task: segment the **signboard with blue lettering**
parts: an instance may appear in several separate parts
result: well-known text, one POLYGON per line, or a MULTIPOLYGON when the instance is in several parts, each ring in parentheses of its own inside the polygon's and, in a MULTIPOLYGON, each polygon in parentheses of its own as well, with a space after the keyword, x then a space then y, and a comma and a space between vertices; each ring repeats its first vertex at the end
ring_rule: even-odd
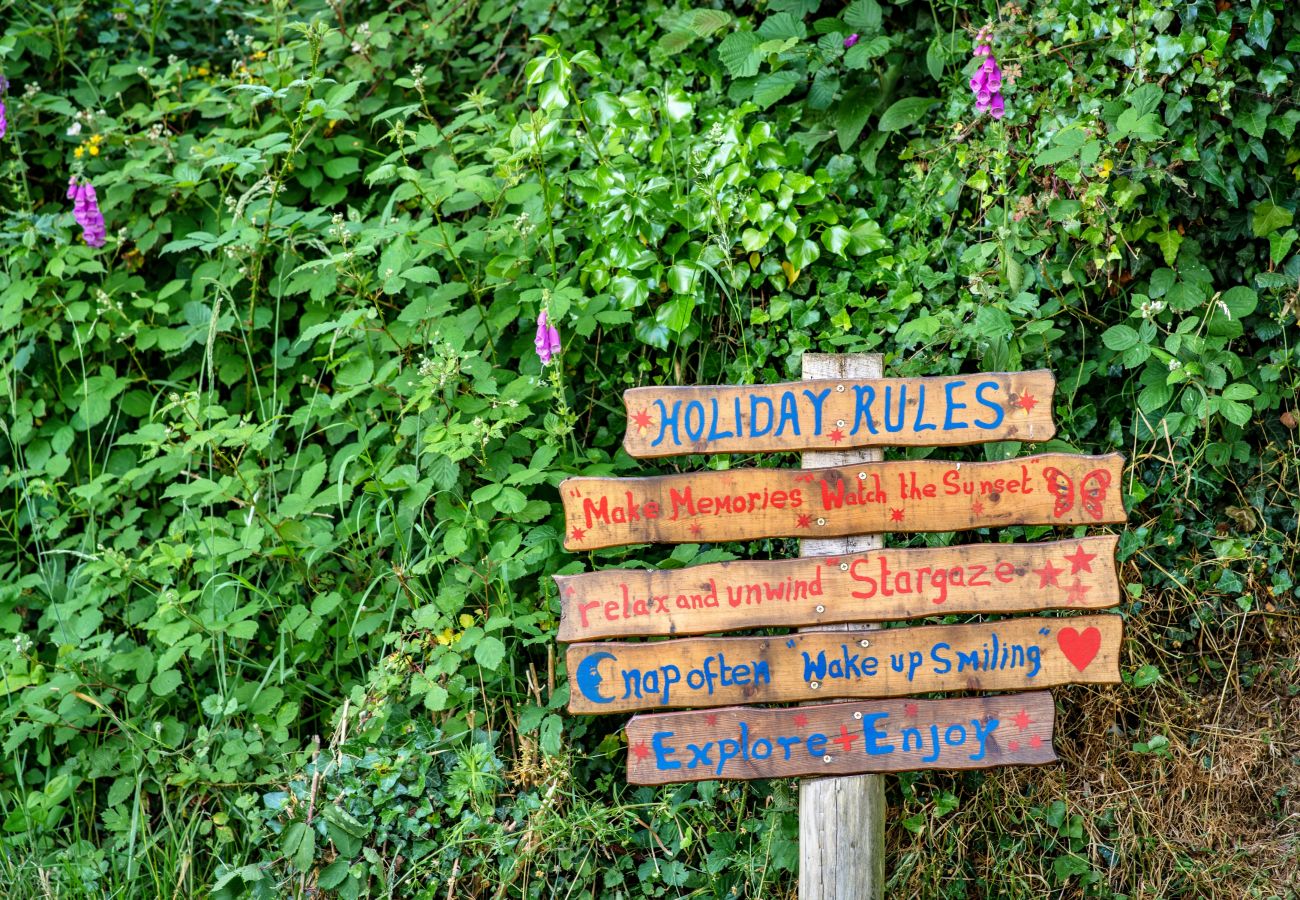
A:
POLYGON ((1031 543, 987 543, 916 549, 886 548, 841 556, 818 556, 769 560, 739 560, 673 569, 615 568, 580 574, 554 576, 561 602, 560 642, 572 642, 624 637, 688 635, 770 627, 794 627, 850 622, 874 622, 959 613, 1007 613, 1062 609, 1102 609, 1120 603, 1120 587, 1115 564, 1117 536, 1094 536, 1077 539, 1031 543))
POLYGON ((899 446, 949 446, 1008 440, 1035 442, 1050 440, 1056 431, 1051 408, 1056 380, 1048 370, 936 377, 857 380, 813 380, 771 385, 659 387, 634 388, 623 393, 628 418, 623 447, 634 457, 899 446))
MULTIPOLYGON (((925 459, 857 462, 881 447, 944 447, 997 441, 1040 442, 1055 437, 1053 374, 1039 370, 920 378, 811 378, 795 383, 746 386, 645 387, 627 390, 625 448, 632 457, 806 451, 803 468, 732 468, 647 477, 572 477, 561 483, 566 549, 580 551, 644 543, 698 543, 799 537, 808 556, 785 560, 741 560, 659 571, 623 568, 558 577, 572 712, 584 714, 686 708, 690 711, 635 716, 626 728, 629 782, 640 784, 1042 764, 1054 761, 1052 685, 1118 682, 1123 619, 1114 614, 1030 618, 869 630, 851 624, 944 615, 1103 609, 1121 601, 1114 535, 1085 536, 1078 527, 1123 522, 1123 456, 1051 453, 982 463, 925 459), (1053 541, 869 550, 863 534, 946 532, 1024 525, 1068 527, 1053 541), (748 629, 811 627, 799 633, 732 637, 678 637, 748 629), (906 699, 935 692, 1006 692, 931 700, 906 699), (611 643, 608 638, 661 636, 672 640, 611 643), (734 705, 804 703, 777 709, 734 705)), ((804 369, 814 376, 878 372, 848 357, 830 357, 804 369)))
POLYGON ((706 712, 667 713, 635 716, 627 726, 628 780, 635 784, 657 784, 705 780, 840 775, 940 769, 968 769, 1049 763, 1057 759, 1053 746, 1054 706, 1049 692, 1039 691, 988 697, 836 703, 774 709, 730 708, 706 712))
POLYGON ((582 550, 646 542, 674 543, 745 540, 773 537, 829 537, 882 532, 943 532, 1012 525, 1089 525, 1125 521, 1120 491, 1122 455, 1092 456, 1052 453, 1001 461, 964 463, 935 460, 874 462, 820 469, 743 468, 641 478, 579 477, 566 479, 560 486, 566 517, 566 549, 582 550))
POLYGON ((836 698, 872 698, 936 692, 1028 690, 1073 683, 1118 683, 1122 618, 1116 614, 1062 618, 1017 618, 997 622, 884 629, 868 632, 814 631, 782 636, 698 638, 653 642, 573 644, 566 655, 571 684, 569 710, 576 713, 609 713, 662 708, 712 707, 744 703, 805 702, 836 698))

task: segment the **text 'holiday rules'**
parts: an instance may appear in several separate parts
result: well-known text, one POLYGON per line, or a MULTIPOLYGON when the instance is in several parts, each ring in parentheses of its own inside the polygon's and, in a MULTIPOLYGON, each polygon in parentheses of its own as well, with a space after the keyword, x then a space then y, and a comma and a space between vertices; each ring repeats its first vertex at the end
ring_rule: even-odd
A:
POLYGON ((767 537, 831 537, 880 532, 938 532, 1013 525, 1088 525, 1122 522, 1125 518, 1120 489, 1122 455, 1043 454, 1006 461, 963 463, 934 460, 877 462, 828 468, 803 470, 750 468, 639 478, 579 477, 566 479, 560 486, 566 517, 565 548, 579 550, 648 542, 676 543, 757 539, 767 537))
POLYGON ((1048 440, 1056 433, 1051 411, 1056 379, 1046 369, 1024 372, 935 377, 858 380, 814 380, 770 385, 658 387, 634 388, 623 393, 628 422, 623 446, 633 457, 657 457, 685 454, 857 448, 876 446, 947 446, 1009 440, 1035 442, 1048 440))
POLYGON ((934 700, 897 700, 843 703, 776 709, 737 708, 634 716, 627 726, 628 780, 636 785, 721 779, 746 779, 800 776, 825 776, 939 769, 974 769, 1010 765, 1039 765, 1057 759, 1052 743, 1055 709, 1049 692, 1039 691, 999 696, 934 700))

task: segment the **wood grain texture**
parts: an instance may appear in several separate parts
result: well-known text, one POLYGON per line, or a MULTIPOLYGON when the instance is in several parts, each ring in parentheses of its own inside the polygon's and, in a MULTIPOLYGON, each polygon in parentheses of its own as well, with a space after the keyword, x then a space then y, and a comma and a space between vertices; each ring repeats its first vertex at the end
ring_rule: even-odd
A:
MULTIPOLYGON (((799 891, 800 900, 835 900, 842 897, 882 900, 885 880, 885 823, 887 809, 883 776, 871 774, 855 774, 836 777, 803 779, 800 784, 799 817, 800 838, 799 891), (823 824, 836 812, 849 816, 839 828, 827 829, 823 824)), ((817 354, 805 353, 801 359, 803 380, 858 378, 877 380, 883 376, 883 354, 817 354)), ((884 540, 879 534, 825 538, 808 538, 800 541, 801 557, 859 553, 882 549, 884 540)), ((884 453, 877 448, 805 452, 801 458, 801 469, 814 469, 881 461, 884 453)), ((806 631, 859 632, 873 630, 878 626, 850 623, 813 626, 806 631)))
POLYGON ((807 632, 784 636, 697 638, 641 643, 587 643, 570 645, 566 656, 572 686, 568 710, 575 713, 610 713, 665 708, 715 707, 742 703, 810 702, 833 698, 881 698, 934 692, 1027 690, 1073 683, 1118 683, 1122 617, 1106 614, 1064 618, 1027 617, 996 622, 883 629, 867 633, 807 632))
POLYGON ((756 539, 766 537, 830 538, 863 533, 949 531, 1022 524, 1087 525, 1125 521, 1120 485, 1124 458, 1119 454, 1100 456, 1044 454, 1005 461, 962 463, 933 460, 877 462, 804 470, 749 468, 641 478, 578 477, 566 479, 560 486, 566 517, 566 549, 580 550, 647 542, 675 543, 756 539))
POLYGON ((631 456, 648 458, 687 454, 793 451, 896 446, 951 446, 1006 440, 1035 442, 1049 440, 1057 431, 1052 416, 1055 377, 1047 369, 1034 371, 917 378, 835 378, 763 385, 679 386, 634 388, 623 393, 628 422, 623 446, 631 456))
MULTIPOLYGON (((1049 763, 1057 759, 1052 743, 1055 708, 1049 691, 983 697, 838 703, 775 709, 735 708, 635 716, 627 725, 628 779, 633 784, 657 784, 716 779, 745 779, 941 769, 969 769, 1049 763)), ((823 828, 852 827, 853 823, 822 819, 823 828)))
POLYGON ((792 627, 850 622, 876 622, 960 613, 1016 613, 1069 608, 1098 609, 1116 606, 1121 598, 1115 560, 1117 536, 1098 536, 1072 540, 1021 544, 992 543, 921 549, 882 549, 869 552, 763 561, 741 560, 668 570, 616 569, 554 577, 562 604, 559 640, 565 643, 612 638, 689 635, 771 627, 792 627))

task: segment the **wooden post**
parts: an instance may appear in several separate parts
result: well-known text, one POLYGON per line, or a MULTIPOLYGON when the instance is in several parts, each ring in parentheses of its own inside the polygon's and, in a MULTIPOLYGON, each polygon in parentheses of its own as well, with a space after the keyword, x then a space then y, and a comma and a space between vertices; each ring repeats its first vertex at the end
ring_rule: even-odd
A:
MULTIPOLYGON (((877 900, 883 896, 885 871, 884 850, 885 797, 883 775, 857 775, 848 777, 805 779, 800 783, 800 855, 799 900, 877 900)), ((802 379, 883 378, 883 356, 879 354, 803 354, 802 379)), ((829 539, 808 539, 801 541, 801 556, 841 555, 882 548, 882 537, 873 535, 829 539)), ((803 453, 802 468, 811 468, 852 464, 883 459, 879 449, 803 453)), ((842 624, 800 630, 805 631, 851 631, 872 629, 871 625, 842 624)))

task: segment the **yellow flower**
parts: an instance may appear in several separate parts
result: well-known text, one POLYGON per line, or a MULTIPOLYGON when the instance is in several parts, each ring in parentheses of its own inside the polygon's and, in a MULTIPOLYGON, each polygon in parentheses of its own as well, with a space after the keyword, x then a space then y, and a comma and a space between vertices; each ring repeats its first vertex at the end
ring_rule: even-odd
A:
POLYGON ((91 156, 95 156, 99 155, 100 149, 97 143, 92 143, 89 148, 89 152, 91 156))
POLYGON ((74 152, 75 157, 80 158, 84 155, 84 147, 78 146, 74 152))
POLYGON ((1102 179, 1107 179, 1113 170, 1114 165, 1112 160, 1106 159, 1101 164, 1098 169, 1099 175, 1102 179))
POLYGON ((205 66, 201 66, 197 68, 196 72, 200 77, 206 76, 210 74, 210 70, 205 66))
POLYGON ((257 51, 252 54, 252 59, 257 60, 264 59, 267 55, 265 51, 257 51))

